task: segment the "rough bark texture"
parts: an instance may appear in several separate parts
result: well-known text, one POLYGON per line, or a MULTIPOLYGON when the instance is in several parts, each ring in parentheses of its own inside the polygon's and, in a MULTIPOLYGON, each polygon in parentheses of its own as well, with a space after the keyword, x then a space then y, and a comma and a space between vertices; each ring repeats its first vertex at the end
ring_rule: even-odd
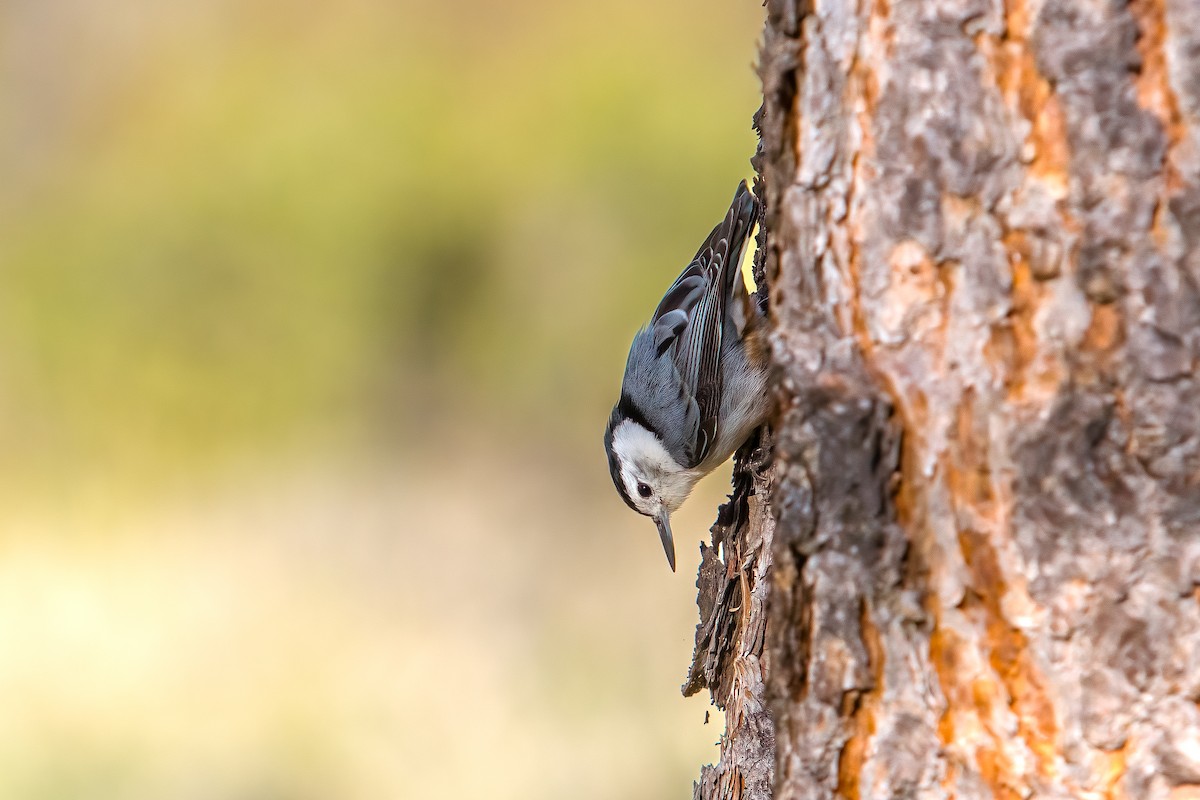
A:
POLYGON ((708 687, 714 702, 725 711, 726 728, 722 738, 722 759, 714 766, 705 766, 694 788, 694 800, 723 798, 770 799, 775 751, 773 727, 764 702, 765 690, 762 656, 765 632, 767 579, 774 525, 767 502, 771 480, 769 465, 749 466, 770 446, 768 441, 759 449, 757 441, 740 453, 730 502, 721 507, 711 546, 702 546, 702 561, 697 582, 700 619, 696 634, 696 650, 684 692, 688 696, 708 687))
POLYGON ((702 676, 730 713, 721 761, 701 775, 697 798, 1200 798, 1200 393, 1195 373, 1200 351, 1200 1, 871 0, 865 3, 769 1, 760 65, 765 101, 761 161, 770 236, 766 259, 778 393, 770 535, 731 516, 721 541, 759 543, 770 552, 725 563, 729 608, 750 588, 750 616, 712 626, 702 676), (773 767, 761 754, 774 745, 773 767))

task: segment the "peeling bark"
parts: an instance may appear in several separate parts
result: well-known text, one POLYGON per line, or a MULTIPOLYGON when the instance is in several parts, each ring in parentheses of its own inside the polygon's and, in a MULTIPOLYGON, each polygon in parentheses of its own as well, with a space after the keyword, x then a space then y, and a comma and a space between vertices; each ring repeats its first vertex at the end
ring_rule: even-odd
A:
POLYGON ((730 714, 720 762, 702 774, 697 798, 1200 798, 1200 335, 1200 5, 1193 0, 919 0, 848 3, 769 0, 760 64, 765 99, 758 166, 770 235, 762 268, 769 290, 778 410, 771 474, 741 477, 772 502, 769 516, 735 494, 717 527, 701 574, 702 621, 689 689, 708 687, 730 714))
POLYGON ((697 583, 700 615, 693 663, 682 691, 686 697, 708 687, 714 702, 725 711, 726 728, 721 741, 722 757, 716 765, 704 767, 693 792, 696 800, 725 798, 770 799, 775 751, 773 726, 764 703, 764 666, 762 660, 766 618, 765 606, 774 522, 766 502, 772 477, 769 466, 761 463, 770 441, 754 441, 739 453, 730 502, 722 506, 713 529, 712 546, 702 545, 702 560, 697 583))

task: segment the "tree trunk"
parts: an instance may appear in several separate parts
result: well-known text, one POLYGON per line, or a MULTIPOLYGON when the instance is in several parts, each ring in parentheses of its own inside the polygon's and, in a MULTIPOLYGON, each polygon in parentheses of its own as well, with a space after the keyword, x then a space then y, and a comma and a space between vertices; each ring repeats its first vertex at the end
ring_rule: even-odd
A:
POLYGON ((766 257, 778 399, 772 471, 744 474, 713 535, 725 558, 707 552, 701 572, 701 621, 690 689, 708 686, 728 713, 720 762, 702 772, 696 798, 1200 798, 1200 404, 1194 368, 1200 355, 1200 0, 1004 0, 878 0, 856 4, 770 0, 760 68, 765 93, 760 168, 769 235, 766 257), (772 499, 770 513, 746 499, 751 486, 772 499))

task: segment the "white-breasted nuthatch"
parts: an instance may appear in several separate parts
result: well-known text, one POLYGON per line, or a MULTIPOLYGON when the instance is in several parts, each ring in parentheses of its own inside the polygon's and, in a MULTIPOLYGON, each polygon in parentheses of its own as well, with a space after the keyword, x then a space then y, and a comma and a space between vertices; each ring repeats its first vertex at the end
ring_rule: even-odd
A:
POLYGON ((663 296, 649 323, 635 335, 628 357, 620 397, 609 419, 604 439, 612 479, 623 500, 634 510, 655 520, 671 570, 676 570, 670 516, 685 500, 698 480, 728 459, 766 419, 771 407, 767 393, 767 356, 762 318, 747 292, 741 269, 744 251, 760 215, 760 205, 743 180, 723 221, 714 228, 695 256, 663 296))

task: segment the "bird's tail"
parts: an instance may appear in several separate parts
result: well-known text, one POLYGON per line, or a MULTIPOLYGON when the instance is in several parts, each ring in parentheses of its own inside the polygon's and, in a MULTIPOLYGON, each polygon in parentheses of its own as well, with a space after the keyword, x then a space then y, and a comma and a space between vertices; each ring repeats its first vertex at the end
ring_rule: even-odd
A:
POLYGON ((725 288, 726 302, 737 302, 739 283, 743 287, 741 272, 744 249, 750 236, 761 217, 761 205, 743 179, 739 185, 725 218, 714 228, 697 253, 697 259, 701 259, 706 250, 710 251, 714 262, 720 262, 721 275, 720 280, 725 288))
POLYGON ((702 253, 707 249, 711 250, 714 260, 720 262, 721 273, 719 278, 724 290, 724 303, 726 311, 741 336, 747 328, 757 322, 758 314, 750 297, 742 275, 742 264, 748 242, 752 245, 750 237, 761 217, 761 205, 743 179, 739 185, 725 218, 710 234, 698 253, 702 253))

